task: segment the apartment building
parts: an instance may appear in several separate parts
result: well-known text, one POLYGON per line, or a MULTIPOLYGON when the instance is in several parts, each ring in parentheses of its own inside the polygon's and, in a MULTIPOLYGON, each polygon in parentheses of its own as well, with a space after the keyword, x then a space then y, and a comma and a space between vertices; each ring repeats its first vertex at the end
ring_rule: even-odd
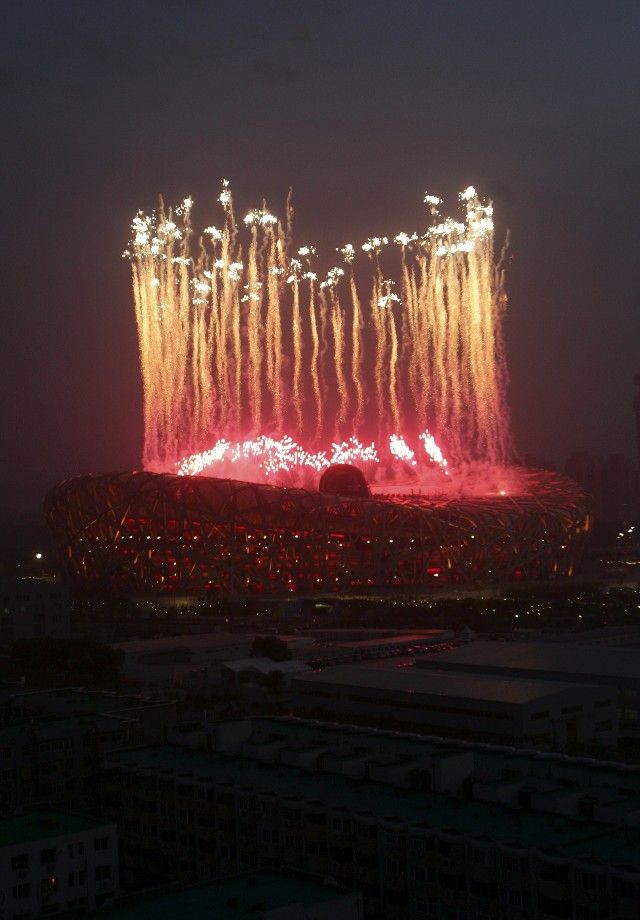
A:
POLYGON ((109 751, 163 741, 175 720, 175 704, 168 701, 150 701, 138 697, 70 689, 63 690, 5 693, 2 708, 4 725, 0 725, 0 813, 7 813, 26 805, 46 803, 74 810, 83 808, 92 801, 96 775, 104 754, 109 751))
POLYGON ((637 918, 640 898, 640 771, 588 760, 308 722, 266 719, 222 725, 211 739, 212 751, 196 751, 167 745, 110 754, 102 781, 104 814, 121 818, 123 866, 130 877, 149 882, 171 878, 183 884, 279 866, 336 879, 339 885, 364 892, 365 917, 410 917, 543 920, 554 918, 637 918))
POLYGON ((25 920, 43 915, 73 910, 94 910, 112 901, 118 893, 119 884, 117 832, 114 825, 59 811, 37 810, 0 819, 0 914, 4 920, 25 920))

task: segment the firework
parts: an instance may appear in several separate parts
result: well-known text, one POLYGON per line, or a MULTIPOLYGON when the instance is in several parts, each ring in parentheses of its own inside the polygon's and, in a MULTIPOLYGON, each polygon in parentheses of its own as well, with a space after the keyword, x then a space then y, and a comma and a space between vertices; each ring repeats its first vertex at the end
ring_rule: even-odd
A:
POLYGON ((385 472, 401 466, 419 477, 429 471, 445 477, 474 461, 498 467, 508 462, 510 449, 509 423, 505 397, 506 367, 501 329, 505 300, 502 269, 494 260, 493 209, 470 187, 460 194, 461 218, 441 217, 439 197, 425 195, 429 225, 421 232, 372 236, 359 246, 348 244, 338 249, 343 263, 321 272, 313 245, 292 249, 290 205, 284 224, 263 205, 236 221, 229 182, 224 179, 219 197, 223 220, 196 235, 192 226, 193 201, 188 197, 178 207, 135 216, 128 256, 131 260, 144 396, 144 468, 155 472, 218 473, 241 464, 247 476, 270 481, 299 472, 317 474, 333 462, 353 462, 385 472))

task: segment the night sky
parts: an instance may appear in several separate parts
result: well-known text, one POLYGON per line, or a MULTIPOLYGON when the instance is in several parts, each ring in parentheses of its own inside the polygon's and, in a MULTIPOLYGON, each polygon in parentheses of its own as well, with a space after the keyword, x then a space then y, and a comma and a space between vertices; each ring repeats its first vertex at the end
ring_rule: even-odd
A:
POLYGON ((239 213, 265 199, 280 214, 288 188, 293 185, 297 239, 329 254, 338 244, 425 226, 424 189, 444 197, 454 210, 456 192, 470 184, 494 200, 499 240, 511 230, 507 333, 513 425, 519 449, 564 463, 571 450, 635 452, 631 379, 640 366, 640 4, 634 0, 506 2, 247 2, 31 1, 4 5, 0 75, 4 136, 2 183, 3 220, 0 509, 35 510, 49 486, 74 474, 137 468, 142 448, 141 393, 128 263, 121 258, 135 211, 153 209, 161 192, 169 202, 193 195, 196 225, 220 221, 216 201, 221 176, 230 178, 239 213))

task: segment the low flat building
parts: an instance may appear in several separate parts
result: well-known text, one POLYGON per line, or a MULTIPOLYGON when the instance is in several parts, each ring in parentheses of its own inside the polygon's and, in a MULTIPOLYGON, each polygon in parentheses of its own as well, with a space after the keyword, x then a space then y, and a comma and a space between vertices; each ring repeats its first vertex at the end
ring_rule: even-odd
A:
POLYGON ((637 649, 551 642, 479 641, 465 646, 444 651, 431 659, 425 656, 416 660, 417 667, 471 674, 499 676, 505 678, 523 678, 586 684, 618 692, 618 717, 620 734, 624 736, 640 736, 640 657, 637 649))
POLYGON ((262 871, 254 874, 224 880, 211 884, 160 894, 152 894, 131 904, 116 907, 102 914, 108 920, 171 920, 183 916, 193 920, 237 920, 241 917, 251 917, 257 920, 361 920, 363 913, 362 894, 341 889, 334 884, 324 883, 315 878, 299 874, 270 871, 262 871))
POLYGON ((630 625, 628 626, 606 626, 577 631, 573 631, 545 636, 544 641, 555 643, 566 643, 573 645, 608 646, 622 648, 640 648, 640 625, 630 625))
POLYGON ((181 682, 193 672, 204 673, 210 680, 210 670, 216 671, 222 661, 249 656, 254 635, 223 632, 206 633, 136 639, 114 644, 115 648, 123 653, 123 675, 131 681, 150 686, 169 687, 181 682))
POLYGON ((0 911, 5 920, 17 920, 73 910, 81 911, 94 910, 114 900, 119 890, 117 832, 114 824, 53 810, 36 810, 0 819, 0 892, 3 896, 0 911))
POLYGON ((351 665, 326 669, 316 673, 296 676, 292 681, 294 713, 304 717, 331 718, 410 730, 481 739, 493 742, 537 746, 561 750, 574 744, 615 746, 617 739, 617 691, 607 688, 515 677, 455 673, 437 669, 438 654, 431 668, 351 665))
MULTIPOLYGON (((124 654, 123 675, 133 682, 167 689, 192 682, 215 683, 219 680, 221 664, 249 658, 253 641, 265 634, 218 632, 130 640, 113 645, 124 654)), ((342 629, 307 630, 301 635, 277 635, 278 639, 285 643, 295 660, 322 666, 422 652, 438 644, 453 641, 454 635, 451 630, 435 629, 400 632, 392 630, 342 629)))
POLYGON ((274 674, 280 674, 284 685, 289 686, 293 677, 302 673, 307 673, 311 671, 310 666, 303 662, 293 659, 282 661, 274 661, 267 658, 253 657, 221 663, 221 678, 235 684, 250 683, 265 684, 274 674))

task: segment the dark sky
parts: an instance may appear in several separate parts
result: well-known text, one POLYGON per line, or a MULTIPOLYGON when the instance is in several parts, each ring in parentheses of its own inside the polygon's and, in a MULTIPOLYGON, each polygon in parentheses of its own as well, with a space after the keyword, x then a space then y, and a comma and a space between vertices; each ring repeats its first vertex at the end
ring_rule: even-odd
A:
POLYGON ((75 473, 136 468, 142 449, 141 395, 127 263, 120 258, 134 211, 154 208, 159 192, 170 202, 194 195, 196 223, 213 221, 220 176, 230 178, 241 210, 265 199, 279 213, 289 185, 294 187, 298 239, 328 251, 347 240, 424 226, 422 198, 425 189, 449 199, 470 183, 494 200, 500 237, 510 228, 512 244, 507 329, 514 429, 519 448, 563 463, 571 449, 633 453, 632 376, 640 367, 640 53, 640 5, 634 0, 416 2, 277 2, 32 0, 4 8, 0 81, 4 131, 2 183, 3 221, 0 507, 35 508, 50 485, 75 473))

